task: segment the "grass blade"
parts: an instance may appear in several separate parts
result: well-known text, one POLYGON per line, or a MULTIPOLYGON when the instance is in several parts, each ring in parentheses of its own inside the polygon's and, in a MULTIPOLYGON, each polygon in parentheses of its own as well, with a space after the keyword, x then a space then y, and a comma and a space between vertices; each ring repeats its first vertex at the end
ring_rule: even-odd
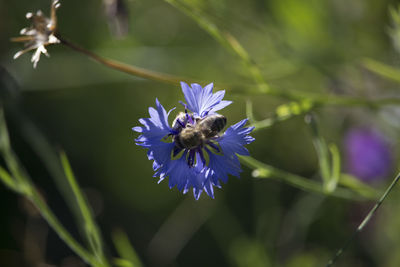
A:
POLYGON ((328 192, 324 190, 322 184, 304 177, 281 170, 259 161, 251 157, 239 156, 241 162, 250 168, 254 169, 253 176, 259 178, 270 178, 278 180, 283 182, 287 184, 305 191, 347 199, 356 200, 365 200, 365 198, 352 191, 348 189, 342 188, 336 188, 336 190, 332 192, 328 192))
POLYGON ((262 75, 260 70, 248 53, 236 38, 228 32, 220 30, 215 23, 214 23, 208 18, 206 14, 199 9, 194 1, 168 0, 164 0, 181 11, 198 23, 198 25, 202 28, 207 32, 226 49, 236 55, 240 58, 245 68, 249 74, 257 84, 261 92, 266 93, 270 92, 270 88, 265 81, 262 75))
POLYGON ((84 223, 83 228, 84 232, 93 252, 101 259, 103 258, 103 246, 101 236, 99 232, 98 228, 93 218, 93 215, 90 207, 86 199, 77 182, 67 157, 64 151, 60 151, 60 156, 61 162, 69 185, 75 197, 80 213, 80 215, 76 215, 82 217, 84 223))
POLYGON ((366 68, 371 71, 381 76, 394 81, 396 82, 400 82, 400 69, 391 66, 381 62, 371 59, 365 59, 363 63, 366 68))
POLYGON ((113 241, 116 249, 118 253, 123 259, 118 259, 118 263, 119 262, 127 264, 126 261, 127 261, 132 265, 126 265, 124 266, 138 267, 142 267, 143 265, 141 262, 139 257, 128 238, 126 234, 126 233, 119 229, 117 229, 113 231, 112 236, 113 241))

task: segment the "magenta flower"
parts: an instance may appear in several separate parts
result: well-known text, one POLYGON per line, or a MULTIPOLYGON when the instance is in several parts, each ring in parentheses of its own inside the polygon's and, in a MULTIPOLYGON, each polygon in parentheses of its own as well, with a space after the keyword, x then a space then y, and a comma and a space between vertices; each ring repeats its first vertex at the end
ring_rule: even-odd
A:
POLYGON ((362 128, 356 128, 348 132, 345 138, 345 146, 348 171, 355 176, 366 182, 372 182, 384 178, 392 168, 393 156, 388 143, 382 134, 375 130, 362 128))

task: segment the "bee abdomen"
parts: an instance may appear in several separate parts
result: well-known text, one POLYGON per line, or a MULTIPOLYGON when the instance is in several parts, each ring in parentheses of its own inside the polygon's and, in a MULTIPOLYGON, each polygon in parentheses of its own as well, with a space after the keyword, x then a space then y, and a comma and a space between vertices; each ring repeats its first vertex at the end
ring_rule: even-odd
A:
POLYGON ((202 144, 203 136, 201 132, 196 129, 191 127, 187 127, 182 130, 179 135, 175 136, 174 140, 176 145, 180 148, 185 149, 191 149, 199 146, 202 144))
POLYGON ((221 131, 222 131, 226 124, 226 117, 225 117, 221 115, 219 116, 221 117, 216 118, 214 122, 211 127, 212 130, 218 133, 221 131))
POLYGON ((205 118, 199 122, 199 127, 202 133, 204 134, 205 138, 211 138, 216 136, 225 126, 227 121, 225 116, 217 114, 213 115, 211 115, 205 118))

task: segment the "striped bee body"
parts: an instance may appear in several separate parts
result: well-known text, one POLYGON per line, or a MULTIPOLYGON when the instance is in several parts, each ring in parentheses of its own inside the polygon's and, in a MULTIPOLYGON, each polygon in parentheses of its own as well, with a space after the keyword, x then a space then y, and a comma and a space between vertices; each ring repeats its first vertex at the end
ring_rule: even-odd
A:
POLYGON ((178 115, 173 125, 173 129, 180 132, 174 136, 174 140, 177 147, 181 149, 193 149, 202 146, 208 142, 211 138, 217 137, 218 133, 222 131, 226 124, 226 119, 223 115, 215 114, 194 121, 193 124, 189 123, 186 121, 184 125, 182 122, 185 114, 182 113, 178 115))
POLYGON ((196 126, 206 139, 209 139, 215 137, 221 131, 222 131, 226 124, 226 117, 222 115, 216 114, 214 114, 206 117, 198 122, 196 126))

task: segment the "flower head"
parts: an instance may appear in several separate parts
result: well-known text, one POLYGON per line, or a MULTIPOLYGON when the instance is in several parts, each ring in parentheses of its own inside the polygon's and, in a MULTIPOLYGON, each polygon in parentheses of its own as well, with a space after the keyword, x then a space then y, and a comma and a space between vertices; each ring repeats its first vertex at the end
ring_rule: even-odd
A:
POLYGON ((169 115, 173 109, 167 112, 156 98, 156 108, 149 107, 150 118, 143 118, 138 121, 144 126, 133 127, 133 130, 142 134, 135 140, 136 144, 148 149, 147 155, 149 160, 153 160, 154 177, 160 177, 159 183, 168 176, 170 189, 175 186, 184 193, 193 188, 194 195, 197 200, 203 191, 213 198, 214 197, 213 186, 221 187, 220 181, 227 183, 229 174, 239 177, 241 169, 237 155, 249 155, 248 150, 243 146, 255 141, 249 134, 255 127, 244 128, 247 118, 229 127, 223 134, 222 131, 226 123, 226 118, 216 112, 233 102, 222 100, 225 91, 212 92, 214 84, 209 84, 203 88, 197 84, 188 85, 182 82, 181 86, 187 103, 182 103, 185 107, 185 111, 178 114, 171 126, 168 122, 169 115))
POLYGON ((56 10, 60 5, 59 0, 53 0, 51 7, 51 17, 49 18, 45 16, 41 10, 39 10, 35 13, 29 12, 25 15, 27 19, 31 20, 32 24, 30 27, 24 28, 19 32, 22 36, 11 39, 15 42, 24 42, 25 49, 18 52, 14 55, 14 59, 29 51, 36 49, 31 59, 31 60, 35 69, 39 61, 41 53, 46 54, 44 55, 49 56, 45 46, 52 44, 58 43, 60 42, 55 35, 54 36, 57 26, 56 10))
POLYGON ((393 161, 393 156, 390 150, 390 146, 386 141, 383 135, 375 130, 370 129, 356 128, 348 132, 345 138, 345 146, 349 172, 365 182, 371 182, 379 180, 385 177, 391 169, 393 161))

